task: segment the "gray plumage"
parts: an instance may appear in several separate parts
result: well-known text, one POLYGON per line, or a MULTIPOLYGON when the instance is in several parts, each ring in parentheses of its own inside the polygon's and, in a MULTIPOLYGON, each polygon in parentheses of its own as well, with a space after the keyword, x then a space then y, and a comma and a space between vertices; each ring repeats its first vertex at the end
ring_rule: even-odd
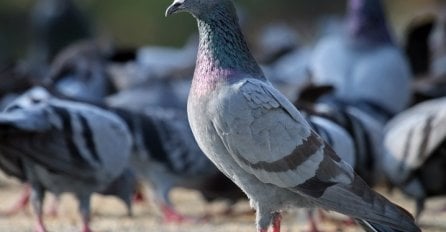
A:
MULTIPOLYGON (((195 141, 187 121, 186 112, 182 111, 151 107, 143 113, 130 111, 121 109, 113 109, 119 116, 124 119, 131 131, 134 141, 132 154, 130 160, 131 166, 139 178, 148 182, 151 186, 154 193, 155 201, 160 205, 165 217, 166 221, 171 220, 171 214, 176 214, 169 196, 170 191, 174 188, 181 187, 196 190, 207 200, 212 201, 218 199, 227 200, 232 204, 245 197, 241 190, 225 177, 202 152, 195 141)), ((181 215, 176 215, 181 218, 181 215)))
POLYGON ((106 187, 98 192, 99 194, 107 196, 115 196, 123 201, 127 209, 127 216, 133 216, 133 209, 132 204, 133 198, 137 190, 137 180, 134 171, 130 168, 126 168, 123 173, 116 178, 106 187))
MULTIPOLYGON (((343 104, 339 102, 329 102, 317 100, 323 96, 334 88, 328 87, 323 87, 307 86, 303 91, 294 104, 299 109, 306 114, 323 118, 331 123, 339 126, 346 132, 348 137, 353 141, 353 155, 356 159, 354 164, 348 162, 368 185, 373 186, 384 179, 381 168, 382 155, 384 148, 382 139, 384 126, 382 122, 371 116, 366 112, 359 108, 348 104, 343 104)), ((331 142, 325 138, 323 133, 320 133, 316 130, 334 149, 341 157, 344 160, 345 155, 341 154, 331 142)))
POLYGON ((331 148, 311 128, 294 106, 267 81, 260 68, 250 53, 237 21, 237 16, 231 0, 177 0, 166 10, 166 16, 181 11, 189 12, 197 19, 200 37, 196 68, 188 102, 188 116, 193 133, 200 147, 216 166, 241 188, 249 197, 252 205, 257 211, 257 230, 264 232, 273 222, 275 232, 279 230, 281 217, 280 212, 291 206, 298 207, 320 207, 335 211, 380 225, 387 231, 420 231, 409 214, 369 188, 354 172, 352 168, 338 157, 331 148))
POLYGON ((386 174, 391 182, 417 201, 416 217, 419 217, 424 208, 424 201, 429 197, 444 195, 446 194, 446 173, 444 169, 446 162, 446 106, 446 98, 443 98, 435 100, 431 100, 417 105, 401 113, 389 122, 387 126, 384 141, 387 151, 383 165, 386 174))
POLYGON ((32 90, 21 97, 4 112, 0 116, 0 149, 2 169, 9 169, 2 164, 10 164, 11 159, 16 165, 20 161, 23 177, 32 187, 32 202, 38 219, 37 230, 45 231, 41 218, 42 212, 42 201, 46 190, 58 195, 65 192, 73 193, 80 201, 80 210, 84 224, 84 231, 89 231, 89 202, 91 193, 103 190, 127 168, 131 145, 131 139, 127 128, 123 121, 113 114, 95 107, 84 104, 56 99, 40 88, 32 90))
POLYGON ((411 94, 410 87, 410 81, 411 75, 408 63, 399 49, 395 44, 387 24, 383 7, 380 0, 349 0, 349 5, 345 33, 339 36, 329 36, 321 39, 315 47, 310 67, 314 83, 322 85, 333 85, 336 89, 335 96, 342 101, 353 103, 363 103, 361 107, 368 104, 372 105, 372 108, 364 107, 369 113, 373 113, 375 117, 382 117, 384 121, 388 120, 391 116, 405 109, 409 103, 411 94))
POLYGON ((352 167, 355 167, 357 162, 357 158, 355 154, 355 149, 354 142, 348 131, 347 131, 336 123, 328 119, 315 114, 308 114, 302 111, 305 118, 314 131, 322 137, 333 149, 339 155, 341 159, 347 163, 352 167))
POLYGON ((105 97, 112 94, 116 91, 115 87, 106 69, 107 62, 106 58, 108 55, 110 48, 106 48, 107 46, 102 44, 98 41, 92 41, 88 40, 72 44, 59 53, 52 64, 48 74, 44 81, 45 86, 55 94, 84 102, 97 103, 102 103, 105 97))

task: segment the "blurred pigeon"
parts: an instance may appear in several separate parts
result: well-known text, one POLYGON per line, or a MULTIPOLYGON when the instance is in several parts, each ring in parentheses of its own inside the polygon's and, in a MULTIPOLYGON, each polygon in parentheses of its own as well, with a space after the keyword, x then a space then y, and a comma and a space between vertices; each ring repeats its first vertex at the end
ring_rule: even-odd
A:
POLYGON ((51 91, 60 95, 85 102, 98 103, 102 103, 105 97, 115 92, 116 90, 108 73, 106 68, 108 48, 97 41, 81 41, 70 46, 65 49, 55 58, 48 75, 43 82, 51 91))
POLYGON ((406 108, 411 97, 410 84, 411 75, 409 66, 405 58, 393 40, 388 27, 383 7, 380 0, 349 0, 345 34, 338 36, 331 36, 324 38, 316 45, 310 67, 313 80, 316 84, 325 85, 333 85, 335 89, 335 97, 341 101, 357 106, 376 117, 382 117, 385 122, 395 114, 406 108))
POLYGON ((176 212, 170 200, 169 196, 170 190, 176 187, 180 187, 198 190, 206 200, 210 201, 221 199, 234 203, 246 197, 242 191, 222 174, 202 152, 196 143, 187 122, 186 113, 182 111, 169 110, 160 108, 153 108, 143 113, 139 113, 121 109, 115 109, 113 110, 125 120, 132 133, 134 139, 133 153, 130 160, 131 166, 135 171, 136 175, 149 182, 153 189, 156 202, 159 203, 164 216, 164 220, 168 222, 178 222, 186 220, 186 217, 176 212))
POLYGON ((31 45, 25 62, 28 67, 26 69, 33 75, 37 76, 37 78, 44 77, 47 71, 48 65, 53 59, 55 55, 64 48, 72 43, 85 39, 90 38, 92 34, 92 29, 87 17, 77 5, 77 1, 67 0, 38 0, 31 12, 31 45))
POLYGON ((427 198, 446 195, 446 171, 444 168, 446 164, 446 97, 441 99, 431 100, 417 105, 401 113, 391 120, 386 127, 386 133, 384 139, 387 151, 383 165, 386 174, 393 184, 401 188, 403 192, 416 200, 416 216, 419 217, 424 208, 424 203, 427 198))
POLYGON ((354 106, 341 104, 336 104, 324 102, 320 102, 319 99, 332 92, 334 88, 331 86, 315 86, 310 84, 302 89, 297 101, 293 104, 302 112, 311 116, 323 118, 331 123, 340 127, 346 132, 348 137, 353 141, 353 154, 355 162, 353 164, 344 159, 347 158, 337 150, 330 141, 325 138, 324 133, 320 133, 316 130, 334 149, 337 154, 340 154, 341 158, 352 166, 355 170, 368 185, 373 186, 385 179, 380 168, 380 164, 384 147, 382 142, 384 125, 380 121, 354 106))
POLYGON ((341 160, 335 153, 314 131, 292 104, 269 83, 249 51, 237 21, 235 9, 231 0, 175 0, 167 10, 166 16, 179 12, 189 12, 197 19, 200 37, 196 69, 188 101, 188 117, 194 135, 200 147, 221 171, 239 186, 247 194, 251 201, 251 206, 257 210, 257 231, 266 232, 272 222, 274 232, 280 231, 281 211, 291 207, 320 207, 342 213, 358 219, 364 226, 376 231, 421 231, 415 224, 409 213, 389 201, 369 188, 347 163, 341 160))
POLYGON ((37 218, 36 231, 46 231, 42 218, 42 202, 46 190, 58 195, 64 192, 74 193, 80 202, 80 210, 84 226, 82 231, 91 231, 89 227, 90 208, 90 194, 103 190, 124 171, 128 164, 131 146, 130 134, 124 122, 112 113, 85 104, 61 100, 52 97, 41 88, 33 90, 21 97, 4 112, 0 116, 0 167, 8 174, 18 176, 22 180, 26 180, 32 187, 31 199, 37 218))
POLYGON ((8 105, 17 97, 24 92, 30 88, 35 84, 33 78, 29 75, 27 75, 19 64, 14 62, 2 64, 0 66, 0 111, 4 109, 8 105))
POLYGON ((138 50, 137 55, 137 60, 138 64, 144 67, 147 71, 151 73, 151 78, 160 78, 177 75, 184 75, 184 73, 188 73, 192 74, 194 65, 193 59, 196 55, 197 40, 196 36, 192 36, 189 40, 184 46, 185 47, 179 49, 166 47, 145 47, 138 50))
POLYGON ((146 108, 155 107, 153 106, 180 109, 185 109, 188 90, 190 86, 190 81, 184 80, 178 80, 166 78, 167 79, 154 79, 131 88, 123 90, 106 98, 105 101, 107 105, 120 108, 141 112, 146 108))

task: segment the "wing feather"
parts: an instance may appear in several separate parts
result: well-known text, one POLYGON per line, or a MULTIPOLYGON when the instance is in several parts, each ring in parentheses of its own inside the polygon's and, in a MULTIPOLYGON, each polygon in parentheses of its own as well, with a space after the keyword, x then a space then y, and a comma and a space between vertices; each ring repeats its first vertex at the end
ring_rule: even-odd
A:
POLYGON ((353 170, 336 155, 331 149, 313 130, 291 103, 267 83, 251 79, 248 79, 235 86, 235 92, 223 103, 226 108, 225 112, 231 112, 218 120, 214 125, 219 128, 218 131, 225 145, 233 157, 240 166, 263 182, 276 185, 283 188, 289 188, 294 191, 303 192, 311 195, 318 196, 328 187, 337 183, 350 183, 353 179, 353 170))

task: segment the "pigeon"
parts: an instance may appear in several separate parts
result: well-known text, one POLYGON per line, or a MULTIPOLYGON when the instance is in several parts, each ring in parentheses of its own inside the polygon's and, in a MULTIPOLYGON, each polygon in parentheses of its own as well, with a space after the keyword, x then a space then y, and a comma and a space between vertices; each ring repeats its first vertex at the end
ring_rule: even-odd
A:
POLYGON ((106 66, 107 62, 106 57, 109 49, 106 45, 102 45, 99 41, 86 40, 75 43, 69 46, 57 55, 50 68, 49 73, 43 81, 44 85, 55 95, 69 97, 70 99, 93 103, 102 103, 104 98, 116 92, 116 88, 107 72, 106 66))
POLYGON ((91 38, 92 34, 92 29, 88 18, 78 6, 76 1, 70 0, 37 0, 31 12, 30 18, 31 34, 31 42, 24 62, 28 73, 40 80, 47 75, 49 64, 60 51, 72 43, 84 39, 91 38))
POLYGON ((231 181, 222 174, 202 152, 195 141, 187 121, 185 112, 172 109, 158 108, 151 108, 142 112, 135 112, 124 109, 114 108, 110 109, 120 116, 127 124, 132 134, 134 143, 133 150, 130 160, 130 164, 138 178, 147 181, 153 191, 155 200, 160 206, 165 222, 182 222, 191 218, 185 216, 176 211, 170 199, 169 194, 173 188, 181 187, 196 190, 201 193, 205 200, 211 202, 217 200, 227 200, 231 205, 238 201, 246 198, 242 191, 231 181))
POLYGON ((36 216, 36 231, 46 231, 42 217, 42 205, 45 192, 48 191, 56 195, 66 192, 73 193, 79 201, 83 225, 83 231, 91 231, 89 225, 90 209, 90 197, 92 193, 102 191, 126 170, 132 142, 130 134, 124 122, 114 114, 96 107, 86 104, 62 100, 53 97, 42 88, 35 88, 21 97, 0 114, 0 168, 8 174, 18 177, 21 181, 26 180, 32 187, 31 200, 36 216))
POLYGON ((405 109, 409 104, 411 93, 410 85, 411 75, 410 68, 406 59, 400 50, 395 44, 386 20, 384 9, 380 0, 348 0, 348 11, 345 32, 339 36, 330 36, 322 38, 315 47, 309 69, 314 83, 321 85, 333 85, 335 89, 334 96, 340 101, 359 107, 375 117, 380 117, 384 123, 397 113, 405 109))
POLYGON ((385 129, 384 143, 387 150, 383 164, 384 170, 391 183, 398 187, 409 196, 416 200, 416 218, 419 218, 424 208, 424 203, 427 198, 446 195, 446 173, 444 169, 446 162, 446 128, 443 127, 446 125, 446 98, 441 98, 421 103, 401 113, 389 122, 385 129))
POLYGON ((182 109, 185 111, 188 90, 184 93, 183 89, 188 89, 190 85, 190 81, 188 81, 167 79, 153 79, 134 87, 120 91, 105 98, 105 103, 110 106, 140 112, 144 111, 144 109, 152 107, 158 107, 178 109, 182 109))
MULTIPOLYGON (((384 125, 377 119, 371 116, 362 110, 354 106, 339 104, 332 104, 319 100, 334 90, 333 86, 315 86, 310 84, 302 89, 297 101, 293 103, 302 113, 313 117, 322 118, 339 127, 346 132, 347 135, 353 143, 353 148, 354 163, 349 162, 342 153, 347 151, 340 152, 336 148, 324 134, 317 131, 334 149, 336 153, 340 155, 343 160, 350 164, 366 183, 370 186, 374 186, 385 181, 385 177, 382 173, 380 162, 384 151, 384 147, 382 139, 384 135, 384 125)), ((346 139, 339 136, 331 136, 339 140, 346 139)))
POLYGON ((268 81, 250 52, 239 25, 234 5, 231 0, 176 0, 166 9, 166 16, 181 12, 187 12, 193 15, 197 20, 200 38, 195 71, 189 96, 187 109, 189 122, 198 145, 214 164, 246 193, 252 207, 256 209, 257 232, 266 232, 272 223, 274 232, 280 231, 281 211, 291 207, 318 207, 339 212, 358 219, 362 225, 376 231, 421 231, 409 213, 369 188, 350 166, 339 158, 332 149, 310 126, 296 108, 280 93, 268 81))

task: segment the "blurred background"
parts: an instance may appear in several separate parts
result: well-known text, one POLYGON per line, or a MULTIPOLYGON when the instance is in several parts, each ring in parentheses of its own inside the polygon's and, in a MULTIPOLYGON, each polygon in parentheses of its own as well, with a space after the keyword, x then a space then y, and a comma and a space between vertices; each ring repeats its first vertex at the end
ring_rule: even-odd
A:
MULTIPOLYGON (((150 136, 165 133, 185 135, 189 140, 181 138, 185 146, 172 145, 168 139, 162 138, 154 145, 184 149, 196 149, 185 115, 185 105, 194 68, 197 45, 195 20, 186 13, 167 18, 163 15, 171 0, 3 0, 0 3, 0 110, 26 91, 37 85, 45 87, 58 97, 90 104, 104 104, 111 109, 124 109, 149 121, 159 117, 173 127, 160 132, 148 130, 141 135, 134 132, 132 136, 150 136), (155 117, 152 111, 172 110, 176 113, 168 112, 164 115, 155 117), (176 118, 178 111, 182 120, 176 118)), ((242 28, 252 50, 269 80, 277 87, 305 113, 318 117, 317 107, 322 96, 331 94, 335 88, 314 88, 310 67, 319 41, 326 36, 337 35, 343 30, 347 0, 314 0, 308 1, 272 0, 235 0, 242 28)), ((376 57, 380 68, 373 68, 375 80, 357 88, 359 95, 362 91, 373 89, 374 95, 380 96, 389 79, 408 74, 404 83, 397 83, 391 88, 393 92, 405 92, 401 86, 407 83, 407 94, 413 101, 403 107, 409 107, 419 102, 446 96, 446 4, 438 11, 440 0, 382 0, 396 44, 391 43, 392 52, 400 52, 402 61, 389 64, 404 71, 396 74, 380 67, 387 65, 385 57, 376 57), (439 37, 431 44, 427 43, 431 34, 439 37)), ((207 201, 213 202, 213 198, 183 189, 173 191, 172 200, 181 213, 199 218, 217 212, 215 217, 205 224, 166 224, 173 209, 157 207, 158 201, 140 184, 138 190, 141 197, 148 192, 149 198, 135 203, 135 218, 124 218, 125 210, 121 202, 95 195, 92 205, 93 216, 98 216, 92 228, 107 231, 254 231, 253 214, 246 201, 235 205, 236 212, 241 211, 243 216, 224 211, 226 202, 209 206, 207 201), (157 203, 145 204, 153 200, 157 203)), ((356 170, 367 169, 360 175, 371 185, 412 212, 416 212, 414 201, 399 192, 391 194, 386 185, 403 186, 385 181, 381 166, 381 149, 384 126, 390 118, 403 109, 383 109, 383 105, 375 105, 358 115, 348 115, 350 109, 362 108, 354 102, 334 102, 340 104, 327 118, 345 129, 345 137, 332 135, 335 141, 347 141, 352 163, 356 170), (379 112, 367 112, 371 109, 379 112)), ((438 187, 428 197, 446 194, 446 179, 441 186, 436 178, 446 177, 446 110, 446 99, 439 106, 434 103, 432 111, 438 114, 444 127, 433 128, 440 144, 428 154, 443 161, 430 160, 425 164, 407 165, 412 177, 420 174, 422 170, 433 170, 435 177, 428 175, 422 187, 438 187)), ((29 210, 11 220, 7 217, 19 212, 3 213, 8 203, 14 202, 23 187, 16 179, 3 176, 0 163, 0 231, 29 231, 32 225, 29 210)), ((388 139, 398 145, 414 144, 413 154, 423 150, 430 135, 424 128, 430 128, 430 114, 427 120, 414 125, 403 122, 393 124, 407 126, 410 133, 396 133, 388 139), (406 137, 414 131, 422 136, 413 136, 418 142, 406 137)), ((427 203, 426 211, 421 218, 421 226, 429 232, 446 231, 446 208, 445 199, 436 199, 427 203)), ((62 217, 46 219, 52 231, 75 231, 79 222, 74 199, 70 198, 68 205, 62 198, 62 217)), ((307 227, 306 213, 289 214, 284 231, 300 231, 307 227)), ((356 227, 345 226, 343 220, 335 220, 324 224, 324 231, 361 231, 356 227)), ((227 180, 228 186, 215 191, 236 190, 235 196, 227 196, 230 204, 246 198, 227 180)), ((205 187, 219 187, 220 182, 212 178, 205 187)), ((363 53, 365 58, 382 47, 373 47, 363 53)), ((329 60, 336 60, 330 51, 324 56, 329 60)), ((174 159, 160 162, 169 168, 174 159)), ((395 101, 394 97, 384 97, 384 103, 395 101)), ((189 161, 205 157, 200 152, 189 161)), ((143 183, 155 176, 141 178, 143 183)), ((355 63, 344 67, 356 67, 355 63)))
MULTIPOLYGON (((96 35, 111 36, 120 47, 137 47, 150 44, 179 46, 196 30, 194 20, 187 15, 180 15, 166 19, 164 15, 165 8, 170 4, 170 0, 155 1, 151 0, 110 0, 106 1, 92 0, 77 0, 79 6, 88 14, 94 25, 96 35)), ((313 38, 315 25, 319 24, 322 16, 341 16, 345 9, 345 1, 337 0, 327 1, 323 0, 301 1, 277 0, 273 2, 266 0, 238 0, 237 2, 246 20, 244 26, 248 38, 254 38, 260 27, 271 21, 284 20, 297 28, 303 38, 309 41, 313 38)), ((14 59, 23 55, 28 47, 31 30, 30 24, 31 20, 30 13, 37 0, 6 0, 0 2, 0 46, 1 56, 14 59)), ((400 40, 408 22, 415 16, 424 10, 428 10, 434 0, 393 0, 385 1, 390 19, 400 40)))

